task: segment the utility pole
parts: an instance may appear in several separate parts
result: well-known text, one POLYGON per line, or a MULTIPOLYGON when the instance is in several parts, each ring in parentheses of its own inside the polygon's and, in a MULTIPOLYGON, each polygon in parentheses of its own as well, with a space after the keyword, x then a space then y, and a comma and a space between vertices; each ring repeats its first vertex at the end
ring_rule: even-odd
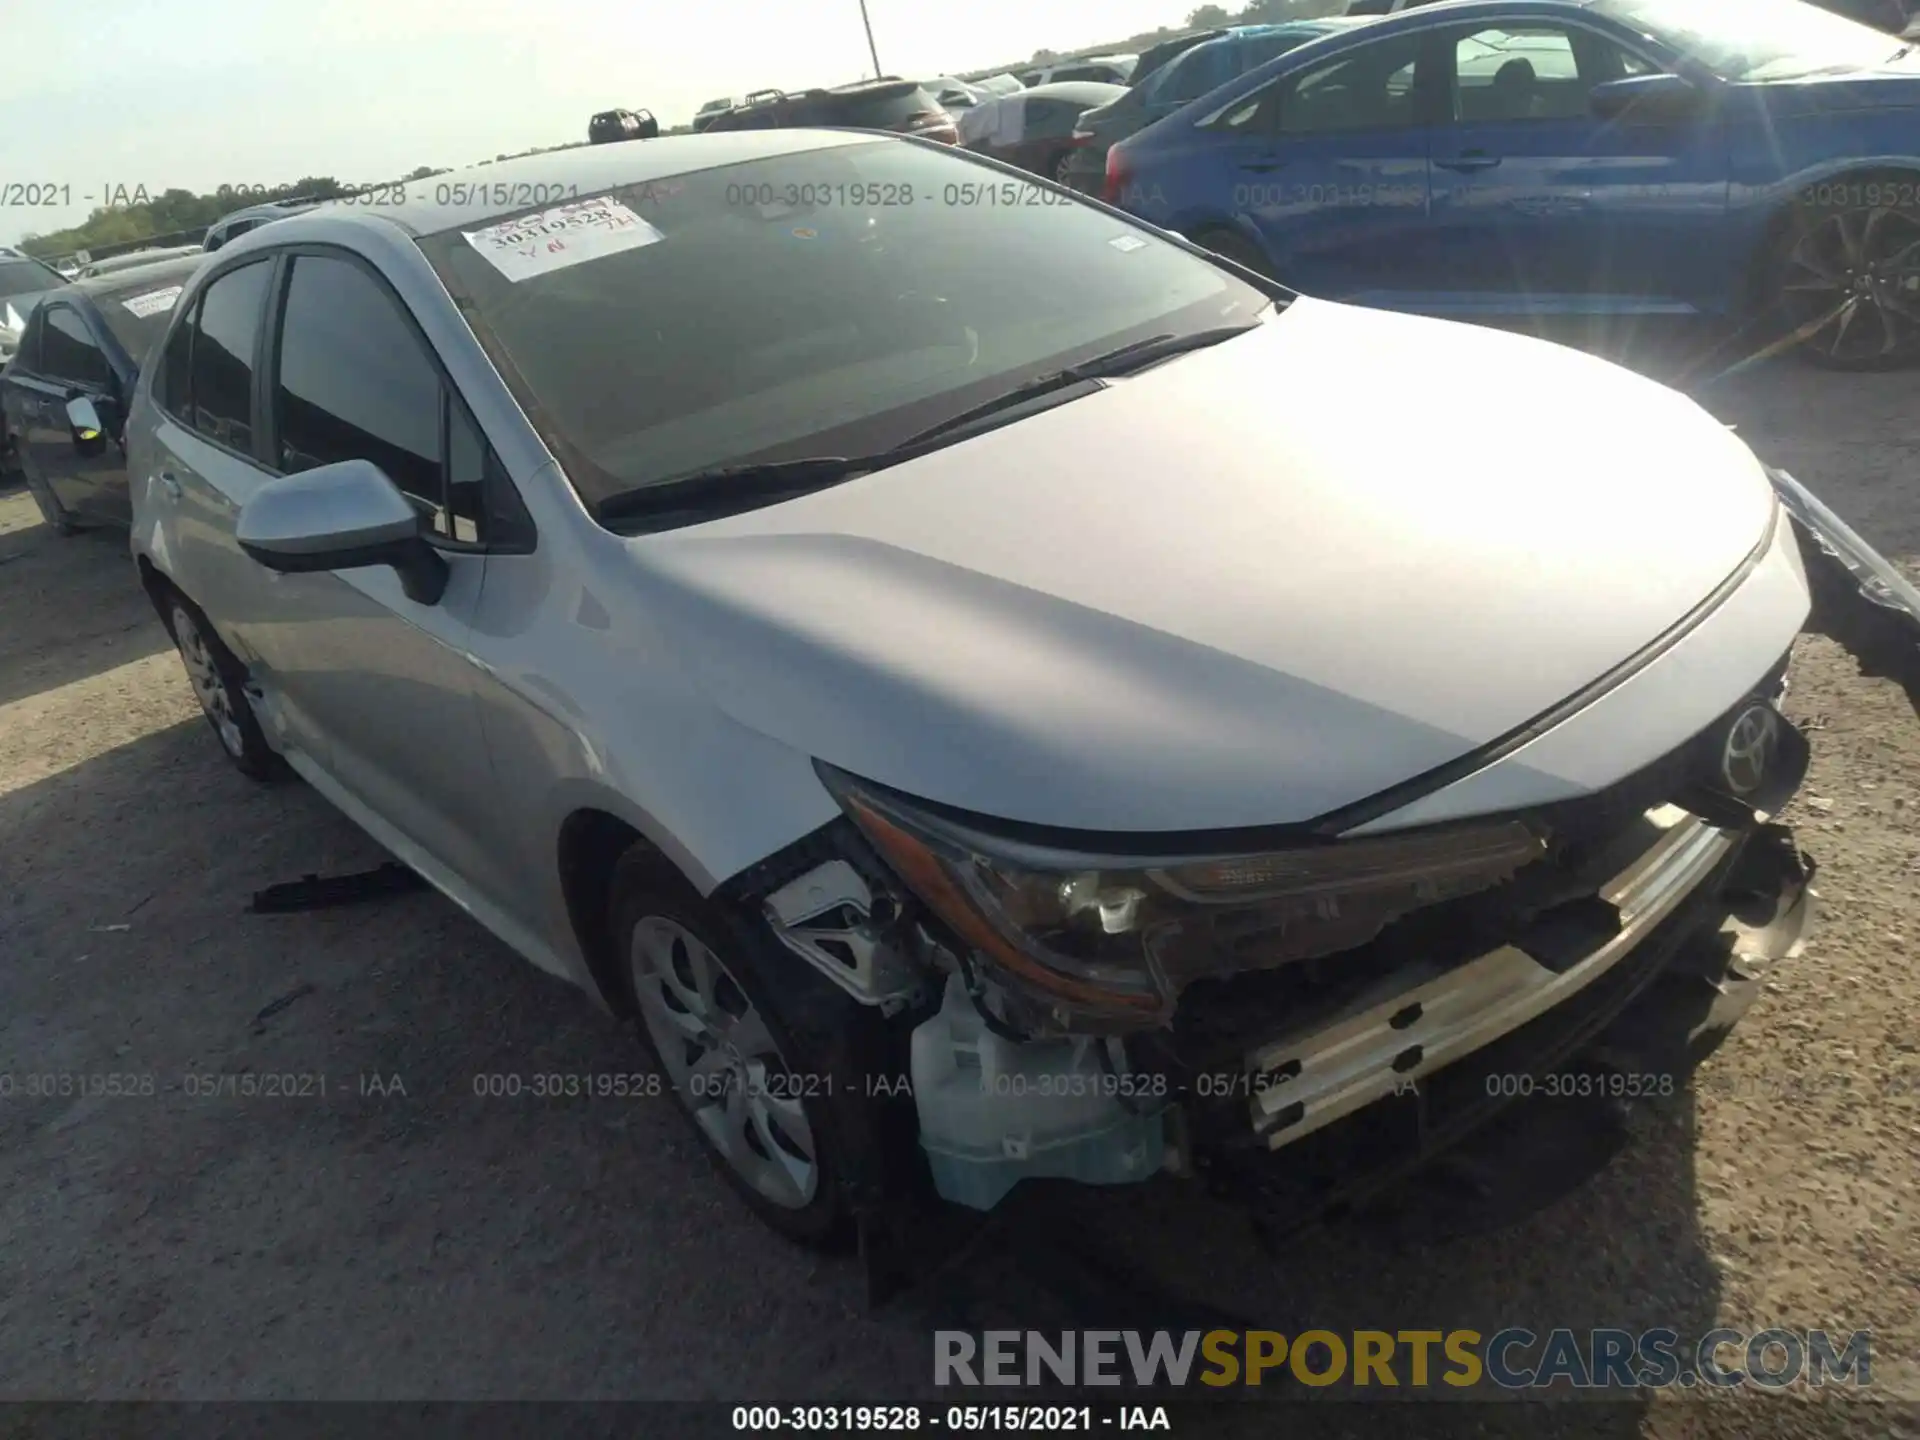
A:
POLYGON ((868 13, 866 0, 860 0, 860 8, 876 79, 880 77, 882 73, 868 13))

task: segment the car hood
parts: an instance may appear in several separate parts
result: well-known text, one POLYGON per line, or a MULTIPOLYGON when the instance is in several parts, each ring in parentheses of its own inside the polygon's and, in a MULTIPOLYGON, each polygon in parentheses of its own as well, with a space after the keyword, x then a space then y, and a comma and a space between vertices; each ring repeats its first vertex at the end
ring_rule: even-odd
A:
POLYGON ((1300 823, 1461 758, 1541 715, 1651 645, 1739 569, 1768 531, 1776 503, 1764 471, 1742 443, 1682 395, 1570 348, 1462 325, 1301 299, 1254 331, 902 465, 760 511, 626 542, 648 584, 645 602, 711 700, 733 719, 853 773, 941 803, 1011 820, 1112 833, 1300 823))

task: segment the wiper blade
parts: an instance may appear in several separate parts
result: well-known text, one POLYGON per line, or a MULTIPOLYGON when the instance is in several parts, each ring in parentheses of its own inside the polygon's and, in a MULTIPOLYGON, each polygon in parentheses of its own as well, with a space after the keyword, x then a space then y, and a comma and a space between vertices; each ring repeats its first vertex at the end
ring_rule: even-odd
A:
POLYGON ((754 497, 802 491, 847 478, 876 466, 877 457, 816 456, 782 461, 715 467, 648 484, 604 498, 595 507, 596 517, 602 521, 671 512, 688 507, 690 502, 754 497))
POLYGON ((1214 328, 1182 334, 1160 334, 1139 340, 1034 378, 964 410, 906 439, 899 448, 912 447, 967 427, 976 422, 1048 394, 1097 379, 1127 373, 1176 355, 1213 345, 1257 327, 1260 321, 1235 326, 1214 328))
POLYGON ((951 435, 979 421, 1045 395, 1108 376, 1127 373, 1175 355, 1214 345, 1259 326, 1257 322, 1177 334, 1157 334, 1034 378, 914 434, 886 450, 866 456, 819 456, 708 468, 615 494, 599 501, 594 512, 600 522, 664 515, 736 501, 789 497, 909 460, 938 448, 951 435))

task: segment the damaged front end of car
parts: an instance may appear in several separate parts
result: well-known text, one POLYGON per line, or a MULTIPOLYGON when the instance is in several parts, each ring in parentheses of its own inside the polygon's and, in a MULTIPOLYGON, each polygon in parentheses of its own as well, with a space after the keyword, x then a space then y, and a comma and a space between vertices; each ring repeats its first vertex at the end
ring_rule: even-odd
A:
MULTIPOLYGON (((868 1008, 877 1038, 866 1053, 922 1191, 971 1212, 994 1210, 1023 1179, 1130 1185, 1161 1175, 1200 1178, 1282 1231, 1340 1211, 1412 1216, 1423 1233, 1503 1223, 1581 1183, 1614 1152, 1628 1105, 1674 1095, 1749 1005, 1769 967, 1799 951, 1810 922, 1812 864, 1777 817, 1807 773, 1808 744, 1782 712, 1786 655, 1747 694, 1679 747, 1595 794, 1465 821, 1343 837, 1309 825, 1262 833, 1103 841, 982 818, 818 766, 846 816, 755 877, 748 892, 779 940, 868 1008)), ((1899 642, 1920 651, 1920 595, 1796 484, 1775 477, 1820 596, 1822 559, 1848 578, 1883 642, 1868 666, 1900 663, 1899 642)), ((1846 588, 1830 584, 1828 612, 1846 615, 1846 588)), ((870 1203, 887 1204, 888 1183, 876 1178, 870 1203)))

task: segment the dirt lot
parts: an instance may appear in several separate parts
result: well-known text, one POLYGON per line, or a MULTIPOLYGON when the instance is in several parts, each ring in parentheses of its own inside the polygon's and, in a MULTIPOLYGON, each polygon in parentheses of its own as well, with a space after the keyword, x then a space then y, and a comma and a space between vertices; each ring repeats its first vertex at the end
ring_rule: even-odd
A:
MULTIPOLYGON (((282 918, 242 913, 252 890, 284 878, 375 863, 375 848, 301 785, 254 786, 227 768, 134 581, 121 536, 54 537, 16 490, 0 495, 0 1066, 16 1093, 0 1103, 0 1392, 16 1397, 882 1398, 926 1387, 936 1315, 1042 1328, 1070 1323, 1019 1253, 988 1251, 943 1291, 868 1315, 856 1265, 807 1257, 764 1233, 713 1179, 668 1101, 480 1099, 474 1077, 637 1069, 633 1042, 576 994, 541 976, 435 894, 282 918), (318 1077, 303 1098, 196 1098, 189 1075, 237 1072, 318 1077), (133 1095, 26 1099, 27 1075, 121 1075, 133 1095)), ((1872 1328, 1876 1390, 1920 1401, 1920 899, 1920 719, 1903 693, 1816 638, 1797 657, 1791 709, 1816 729, 1814 770, 1794 816, 1821 866, 1822 926, 1685 1097, 1641 1118, 1639 1144, 1576 1197, 1499 1236, 1413 1251, 1315 1243, 1268 1259, 1227 1215, 1190 1196, 1090 1198, 1085 1230, 1168 1286, 1277 1328, 1591 1326, 1872 1328)), ((1920 376, 1831 376, 1779 362, 1703 390, 1702 400, 1920 576, 1920 376)), ((1844 1417, 1801 1396, 1715 1404, 1677 1395, 1629 1405, 1573 1406, 1581 1433, 1832 1433, 1844 1417)), ((1889 1407, 1850 1426, 1883 1435, 1914 1414, 1889 1407)), ((1414 1434, 1434 1407, 1386 1406, 1414 1434)))

